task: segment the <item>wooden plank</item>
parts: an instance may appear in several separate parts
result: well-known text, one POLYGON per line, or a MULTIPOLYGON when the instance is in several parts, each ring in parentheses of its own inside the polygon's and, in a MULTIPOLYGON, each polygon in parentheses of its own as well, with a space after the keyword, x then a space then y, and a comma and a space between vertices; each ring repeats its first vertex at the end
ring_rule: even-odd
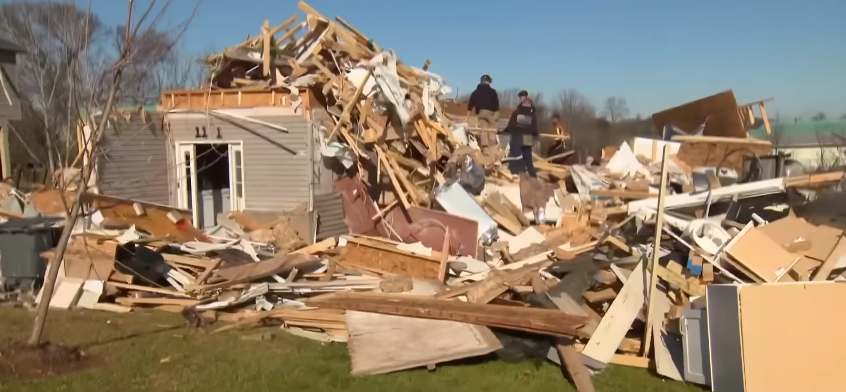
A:
POLYGON ((450 233, 450 229, 446 228, 444 236, 444 241, 441 253, 441 257, 438 274, 438 281, 444 283, 446 280, 449 267, 450 233))
POLYGON ((651 304, 651 300, 655 294, 657 282, 656 275, 657 268, 660 256, 660 245, 663 232, 664 214, 666 198, 668 177, 668 166, 670 150, 670 145, 666 144, 663 149, 661 175, 657 213, 653 246, 652 259, 649 265, 652 273, 648 293, 650 300, 647 304, 647 320, 642 342, 644 346, 644 356, 647 356, 650 348, 651 330, 653 319, 651 304))
POLYGON ((566 370, 574 384, 578 392, 592 392, 595 390, 588 370, 585 366, 579 353, 575 348, 571 339, 559 338, 556 342, 556 347, 562 366, 566 370))
POLYGON ((188 295, 174 290, 142 286, 108 281, 106 284, 107 288, 128 290, 131 291, 140 291, 172 296, 190 298, 188 295))
POLYGON ((572 316, 558 310, 554 310, 485 304, 477 304, 420 297, 364 293, 341 292, 309 299, 307 303, 318 307, 351 310, 412 317, 456 321, 479 325, 524 331, 557 336, 577 336, 586 337, 585 333, 577 330, 578 326, 585 321, 584 317, 572 316))
POLYGON ((227 281, 206 285, 185 285, 184 290, 189 291, 210 290, 228 287, 235 284, 263 278, 289 271, 300 266, 315 263, 321 260, 313 256, 296 254, 294 255, 287 255, 277 256, 271 259, 265 260, 258 262, 219 269, 214 273, 227 281))
POLYGON ((121 297, 115 299, 116 303, 129 306, 142 304, 153 305, 177 305, 183 307, 189 307, 198 304, 200 301, 192 299, 161 298, 143 298, 121 297))
POLYGON ((607 312, 600 322, 584 349, 582 353, 592 359, 602 363, 608 363, 612 360, 613 356, 644 304, 645 297, 644 272, 643 260, 637 265, 607 312))

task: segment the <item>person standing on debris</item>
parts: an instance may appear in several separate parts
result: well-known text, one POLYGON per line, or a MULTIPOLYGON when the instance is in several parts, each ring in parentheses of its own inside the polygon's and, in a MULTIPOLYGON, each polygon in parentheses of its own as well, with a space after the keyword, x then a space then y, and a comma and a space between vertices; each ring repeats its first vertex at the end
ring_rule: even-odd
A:
MULTIPOLYGON (((570 135, 565 125, 561 120, 559 113, 554 113, 551 118, 555 133, 559 137, 555 139, 552 145, 547 152, 547 157, 551 157, 555 155, 561 154, 567 151, 567 145, 566 141, 570 140, 570 135)), ((564 163, 568 157, 563 157, 561 158, 557 158, 550 161, 552 163, 564 163)))
MULTIPOLYGON (((478 86, 471 94, 468 103, 468 112, 467 117, 468 123, 470 115, 475 113, 477 118, 477 126, 482 128, 495 129, 499 114, 499 100, 497 91, 491 87, 492 80, 489 75, 483 75, 478 86)), ((496 133, 481 131, 479 139, 480 147, 483 153, 487 154, 497 149, 498 145, 496 133)))
POLYGON ((533 156, 532 147, 539 133, 537 122, 536 108, 525 90, 519 92, 518 96, 521 102, 512 114, 506 127, 503 132, 510 135, 509 150, 509 169, 513 176, 517 176, 525 170, 531 178, 537 178, 537 174, 533 162, 533 156))

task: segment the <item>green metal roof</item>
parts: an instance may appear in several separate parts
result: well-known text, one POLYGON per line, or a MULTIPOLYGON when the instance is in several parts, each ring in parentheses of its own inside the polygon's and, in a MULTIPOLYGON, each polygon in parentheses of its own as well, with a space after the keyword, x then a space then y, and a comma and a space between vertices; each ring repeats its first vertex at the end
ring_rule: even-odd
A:
POLYGON ((786 146, 839 145, 846 144, 844 137, 846 137, 846 120, 825 120, 821 121, 802 121, 771 123, 772 135, 767 135, 764 126, 750 130, 750 135, 753 137, 771 140, 776 144, 786 146))

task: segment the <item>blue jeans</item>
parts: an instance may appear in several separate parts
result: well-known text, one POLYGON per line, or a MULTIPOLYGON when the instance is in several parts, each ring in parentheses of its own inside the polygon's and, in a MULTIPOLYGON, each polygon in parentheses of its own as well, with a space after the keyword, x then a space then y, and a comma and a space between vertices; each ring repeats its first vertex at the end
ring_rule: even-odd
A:
POLYGON ((513 134, 510 136, 509 147, 509 157, 518 157, 522 156, 522 160, 509 160, 508 167, 512 174, 518 175, 526 170, 531 178, 537 178, 537 173, 533 163, 532 148, 530 144, 525 143, 523 134, 513 134))

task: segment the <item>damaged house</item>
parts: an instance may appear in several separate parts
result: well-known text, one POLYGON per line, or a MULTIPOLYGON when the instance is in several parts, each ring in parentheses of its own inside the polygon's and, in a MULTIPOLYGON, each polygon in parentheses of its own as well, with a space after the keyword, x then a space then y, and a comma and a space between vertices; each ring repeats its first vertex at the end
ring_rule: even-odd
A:
MULTIPOLYGON (((205 228, 219 224, 218 216, 229 211, 283 212, 295 210, 310 213, 312 240, 346 233, 341 197, 334 189, 335 175, 320 157, 318 136, 319 120, 328 116, 323 109, 312 110, 308 91, 304 90, 292 94, 283 90, 263 91, 227 90, 213 93, 183 90, 162 92, 162 106, 117 111, 103 137, 103 154, 97 163, 94 187, 102 194, 174 206, 191 211, 196 227, 205 228)), ((87 127, 82 127, 81 136, 87 137, 87 127)))

